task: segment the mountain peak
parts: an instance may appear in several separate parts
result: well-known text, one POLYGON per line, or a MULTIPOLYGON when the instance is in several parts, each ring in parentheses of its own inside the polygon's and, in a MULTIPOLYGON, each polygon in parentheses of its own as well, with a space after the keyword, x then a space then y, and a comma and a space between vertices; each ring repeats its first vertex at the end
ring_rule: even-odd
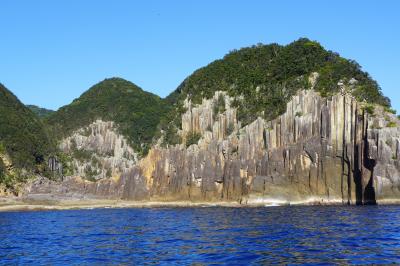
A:
POLYGON ((351 93, 360 101, 365 101, 390 107, 390 101, 383 95, 377 82, 370 77, 368 73, 363 71, 360 65, 353 60, 343 58, 339 54, 325 49, 317 42, 304 37, 286 45, 272 44, 259 44, 231 51, 221 59, 216 60, 208 65, 197 70, 184 81, 167 99, 171 102, 181 101, 187 97, 196 103, 200 103, 203 98, 211 98, 217 90, 227 91, 229 95, 238 98, 245 98, 245 101, 236 101, 239 107, 240 117, 249 122, 262 114, 268 119, 272 119, 284 111, 286 104, 299 89, 307 89, 311 87, 308 80, 312 73, 319 73, 314 89, 324 96, 329 96, 340 91, 338 84, 342 82, 348 82, 353 79, 358 80, 351 93))
POLYGON ((162 115, 168 108, 161 98, 151 93, 144 91, 139 87, 131 82, 121 78, 115 77, 108 78, 94 85, 88 90, 70 104, 61 108, 55 113, 48 117, 47 121, 55 131, 58 138, 62 138, 78 129, 88 125, 98 119, 115 122, 122 134, 127 137, 137 152, 143 152, 151 142, 162 115))

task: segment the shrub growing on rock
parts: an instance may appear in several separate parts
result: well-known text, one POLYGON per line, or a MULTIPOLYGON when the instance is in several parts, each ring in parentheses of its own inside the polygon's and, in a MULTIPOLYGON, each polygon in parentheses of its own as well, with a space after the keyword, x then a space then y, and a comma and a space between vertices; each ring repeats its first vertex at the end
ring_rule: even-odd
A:
POLYGON ((186 137, 186 147, 188 147, 194 144, 197 144, 201 137, 201 134, 197 132, 190 132, 186 137))

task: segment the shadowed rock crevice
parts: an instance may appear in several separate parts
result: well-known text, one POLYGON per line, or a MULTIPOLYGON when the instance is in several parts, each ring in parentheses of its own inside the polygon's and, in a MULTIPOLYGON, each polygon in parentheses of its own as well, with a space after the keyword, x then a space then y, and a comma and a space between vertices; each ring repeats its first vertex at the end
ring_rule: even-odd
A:
MULTIPOLYGON (((354 173, 353 171, 355 185, 356 201, 356 205, 376 205, 376 198, 374 184, 374 169, 376 165, 376 160, 371 158, 370 157, 370 146, 368 140, 368 122, 363 119, 362 121, 362 141, 355 145, 354 152, 354 173)), ((360 124, 356 122, 356 129, 360 124)), ((365 117, 366 113, 362 116, 365 117)))
POLYGON ((363 155, 365 169, 368 169, 369 174, 370 172, 369 180, 364 190, 364 199, 363 203, 367 205, 375 205, 376 203, 375 189, 373 184, 374 184, 373 180, 374 174, 374 169, 376 165, 376 160, 369 158, 369 148, 367 134, 364 138, 364 157, 363 155))

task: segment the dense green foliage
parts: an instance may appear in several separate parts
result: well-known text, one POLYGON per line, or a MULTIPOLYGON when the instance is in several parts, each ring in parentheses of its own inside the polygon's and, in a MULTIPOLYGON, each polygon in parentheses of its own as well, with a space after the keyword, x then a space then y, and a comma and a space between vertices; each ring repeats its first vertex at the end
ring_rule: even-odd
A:
POLYGON ((113 121, 117 124, 120 131, 131 143, 134 149, 140 153, 145 154, 149 147, 161 118, 169 109, 162 99, 155 95, 144 91, 133 83, 120 78, 111 78, 103 81, 95 85, 70 104, 61 108, 55 113, 49 116, 46 121, 52 129, 53 134, 59 139, 70 134, 75 130, 89 124, 97 119, 101 119, 105 121, 113 121))
POLYGON ((221 113, 223 113, 225 110, 225 97, 223 95, 219 95, 217 99, 213 104, 213 114, 215 115, 221 113))
POLYGON ((28 108, 34 113, 41 118, 44 118, 48 116, 53 113, 55 112, 52 110, 47 109, 39 107, 35 105, 26 105, 27 109, 28 108))
POLYGON ((384 109, 386 113, 387 112, 392 114, 396 114, 398 112, 396 110, 389 107, 385 107, 384 109))
POLYGON ((363 106, 363 110, 369 114, 372 115, 374 115, 375 111, 375 106, 371 104, 365 104, 367 105, 363 106))
POLYGON ((27 108, 9 91, 0 83, 0 144, 10 157, 14 166, 18 168, 24 168, 28 170, 34 170, 38 171, 43 168, 45 157, 53 151, 54 151, 54 146, 49 137, 49 135, 39 118, 31 111, 27 108))
MULTIPOLYGON (((236 98, 234 103, 238 110, 238 118, 244 125, 261 116, 269 120, 284 112, 288 101, 300 89, 310 89, 309 78, 311 73, 318 72, 319 76, 315 85, 315 89, 320 92, 322 96, 328 96, 339 91, 338 81, 342 81, 346 86, 353 77, 357 81, 352 87, 352 93, 359 100, 390 107, 390 100, 383 96, 377 83, 354 61, 342 58, 338 54, 324 49, 319 43, 302 38, 286 46, 275 44, 266 45, 260 44, 250 47, 232 51, 221 60, 217 60, 208 65, 196 71, 183 82, 166 100, 176 106, 171 117, 180 116, 179 108, 187 96, 195 103, 200 103, 202 98, 211 98, 217 90, 227 91, 229 95, 236 98)), ((180 127, 179 123, 167 123, 162 126, 164 131, 171 132, 180 127)))
POLYGON ((201 137, 201 134, 196 132, 190 132, 187 136, 186 143, 186 147, 188 147, 194 144, 197 144, 201 137))

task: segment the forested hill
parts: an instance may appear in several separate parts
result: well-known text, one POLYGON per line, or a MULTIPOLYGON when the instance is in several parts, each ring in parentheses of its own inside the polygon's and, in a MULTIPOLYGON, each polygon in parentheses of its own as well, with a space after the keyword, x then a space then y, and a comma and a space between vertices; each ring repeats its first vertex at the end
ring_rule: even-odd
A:
POLYGON ((159 97, 143 90, 134 84, 121 78, 109 78, 93 86, 70 104, 61 108, 56 112, 47 117, 45 121, 49 124, 55 137, 59 139, 63 138, 77 129, 89 124, 97 119, 116 122, 121 133, 129 139, 135 151, 142 153, 146 153, 150 145, 159 123, 160 119, 169 109, 168 105, 159 97))
POLYGON ((310 77, 312 73, 316 72, 318 76, 314 88, 324 96, 329 96, 339 91, 339 82, 346 86, 358 100, 390 107, 390 100, 383 95, 379 86, 376 81, 372 79, 368 73, 363 71, 358 63, 352 60, 346 59, 334 52, 324 49, 319 43, 305 38, 302 38, 285 46, 277 44, 260 44, 230 52, 223 59, 217 60, 204 67, 197 70, 182 82, 180 86, 165 99, 176 107, 169 115, 169 120, 174 120, 174 123, 164 123, 163 128, 167 134, 172 134, 176 129, 170 127, 180 127, 177 123, 183 100, 188 97, 195 103, 200 103, 202 98, 209 98, 218 90, 226 91, 232 96, 236 98, 235 104, 238 108, 239 119, 246 124, 261 116, 268 120, 273 118, 285 111, 286 104, 298 90, 310 88, 310 77))
MULTIPOLYGON (((4 155, 7 154, 10 158, 14 167, 23 169, 39 171, 45 163, 45 157, 54 150, 54 146, 43 124, 38 117, 18 100, 16 96, 11 93, 4 85, 0 84, 0 154, 4 155)), ((1 158, 0 165, 4 167, 4 163, 1 158)), ((4 173, 4 168, 2 172, 4 173)))

